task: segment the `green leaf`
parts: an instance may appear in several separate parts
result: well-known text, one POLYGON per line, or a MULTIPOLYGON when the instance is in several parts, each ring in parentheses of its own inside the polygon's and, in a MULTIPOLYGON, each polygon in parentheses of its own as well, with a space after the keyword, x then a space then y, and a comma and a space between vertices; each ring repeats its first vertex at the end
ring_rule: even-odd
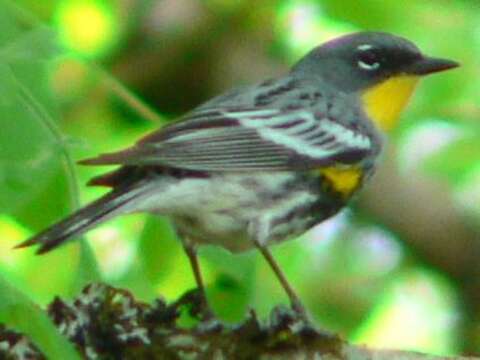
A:
MULTIPOLYGON (((20 21, 15 17, 19 14, 0 0, 0 103, 0 111, 2 115, 0 138, 0 207, 3 212, 31 230, 36 231, 46 227, 78 206, 78 197, 73 163, 62 137, 56 126, 57 112, 55 99, 50 88, 51 64, 61 53, 55 43, 55 37, 47 27, 34 23, 24 24, 25 16, 20 21)), ((47 303, 54 294, 67 296, 78 290, 88 281, 98 280, 99 276, 95 260, 85 243, 75 247, 69 246, 45 257, 34 257, 21 272, 13 276, 22 279, 20 287, 38 301, 47 303)))
POLYGON ((138 249, 138 256, 147 277, 152 285, 156 285, 169 271, 175 263, 175 256, 181 248, 181 243, 176 239, 176 235, 167 219, 150 217, 147 221, 142 233, 138 249))
POLYGON ((49 60, 51 59, 53 55, 60 53, 60 47, 57 42, 55 32, 46 26, 39 26, 39 27, 21 34, 15 40, 8 43, 0 49, 0 58, 5 62, 31 61, 32 59, 36 61, 49 60))
POLYGON ((254 286, 255 281, 257 254, 253 251, 241 254, 233 254, 222 248, 215 246, 206 246, 199 249, 200 257, 207 289, 207 294, 214 312, 221 318, 227 321, 234 322, 240 321, 244 316, 256 290, 254 286))
POLYGON ((28 336, 49 359, 81 359, 71 343, 59 333, 44 311, 43 311, 22 293, 8 283, 7 281, 0 277, 0 322, 5 323, 8 327, 18 331, 28 336))
POLYGON ((22 31, 15 16, 9 8, 8 2, 2 0, 0 3, 0 9, 3 11, 0 11, 0 48, 6 44, 7 44, 19 35, 20 35, 22 31))
POLYGON ((87 284, 101 281, 102 277, 94 254, 91 248, 88 243, 84 241, 80 241, 78 269, 70 287, 70 292, 73 294, 78 294, 87 284))
MULTIPOLYGON (((137 238, 131 240, 137 244, 137 250, 134 261, 123 277, 113 282, 118 286, 126 287, 135 293, 136 297, 146 301, 152 301, 157 295, 156 290, 160 282, 172 273, 177 265, 178 267, 177 255, 181 250, 180 244, 176 239, 175 233, 167 220, 156 217, 148 217, 142 232, 137 238)), ((178 281, 174 284, 178 288, 178 281)))

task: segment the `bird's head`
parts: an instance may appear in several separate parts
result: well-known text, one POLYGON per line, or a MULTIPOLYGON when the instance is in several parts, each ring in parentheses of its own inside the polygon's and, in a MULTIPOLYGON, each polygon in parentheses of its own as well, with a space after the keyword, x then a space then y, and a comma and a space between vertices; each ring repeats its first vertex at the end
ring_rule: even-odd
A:
POLYGON ((426 56, 410 41, 401 37, 379 32, 360 32, 334 39, 314 49, 296 64, 292 69, 293 73, 304 76, 321 78, 323 82, 341 92, 359 94, 368 115, 384 129, 392 127, 401 110, 405 107, 420 77, 457 67, 458 63, 450 60, 426 56))

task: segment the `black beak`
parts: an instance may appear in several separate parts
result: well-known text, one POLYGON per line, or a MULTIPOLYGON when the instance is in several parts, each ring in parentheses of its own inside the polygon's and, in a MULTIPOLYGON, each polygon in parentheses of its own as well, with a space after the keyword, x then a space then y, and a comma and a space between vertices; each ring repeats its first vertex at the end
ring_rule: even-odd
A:
POLYGON ((414 63, 407 68, 407 73, 421 76, 443 71, 455 68, 460 65, 458 62, 446 59, 427 57, 422 57, 414 63))

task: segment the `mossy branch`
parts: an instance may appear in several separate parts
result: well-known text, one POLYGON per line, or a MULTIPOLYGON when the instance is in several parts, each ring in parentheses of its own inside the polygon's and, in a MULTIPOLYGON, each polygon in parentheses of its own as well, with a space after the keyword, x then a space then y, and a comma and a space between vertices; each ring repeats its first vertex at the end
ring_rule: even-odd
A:
MULTIPOLYGON (((277 307, 272 310, 269 320, 264 323, 260 322, 252 311, 242 323, 237 325, 226 325, 215 319, 200 320, 202 312, 198 295, 195 291, 188 292, 177 301, 169 305, 160 299, 150 305, 136 301, 131 293, 125 290, 117 289, 104 284, 93 284, 86 287, 72 303, 56 298, 48 307, 48 314, 60 332, 76 345, 77 349, 85 359, 401 359, 435 359, 435 357, 416 353, 375 350, 349 344, 335 335, 323 333, 301 319, 290 310, 284 307, 277 307), (194 320, 195 325, 189 327, 178 325, 186 314, 194 320)), ((46 359, 32 342, 24 336, 0 326, 0 358, 19 359, 46 359)))

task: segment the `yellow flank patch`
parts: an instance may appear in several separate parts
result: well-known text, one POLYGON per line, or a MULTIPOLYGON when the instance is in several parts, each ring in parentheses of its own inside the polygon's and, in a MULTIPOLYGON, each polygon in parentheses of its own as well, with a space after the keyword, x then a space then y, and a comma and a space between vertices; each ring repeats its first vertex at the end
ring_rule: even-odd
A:
POLYGON ((327 167, 319 170, 320 174, 329 182, 333 189, 341 194, 346 197, 350 195, 357 189, 360 184, 362 177, 362 173, 361 169, 352 167, 347 168, 331 167, 327 167))
POLYGON ((381 129, 387 131, 394 127, 401 112, 407 104, 417 84, 419 77, 410 75, 400 75, 391 78, 377 85, 371 87, 364 91, 361 97, 363 103, 363 107, 370 119, 381 129))

